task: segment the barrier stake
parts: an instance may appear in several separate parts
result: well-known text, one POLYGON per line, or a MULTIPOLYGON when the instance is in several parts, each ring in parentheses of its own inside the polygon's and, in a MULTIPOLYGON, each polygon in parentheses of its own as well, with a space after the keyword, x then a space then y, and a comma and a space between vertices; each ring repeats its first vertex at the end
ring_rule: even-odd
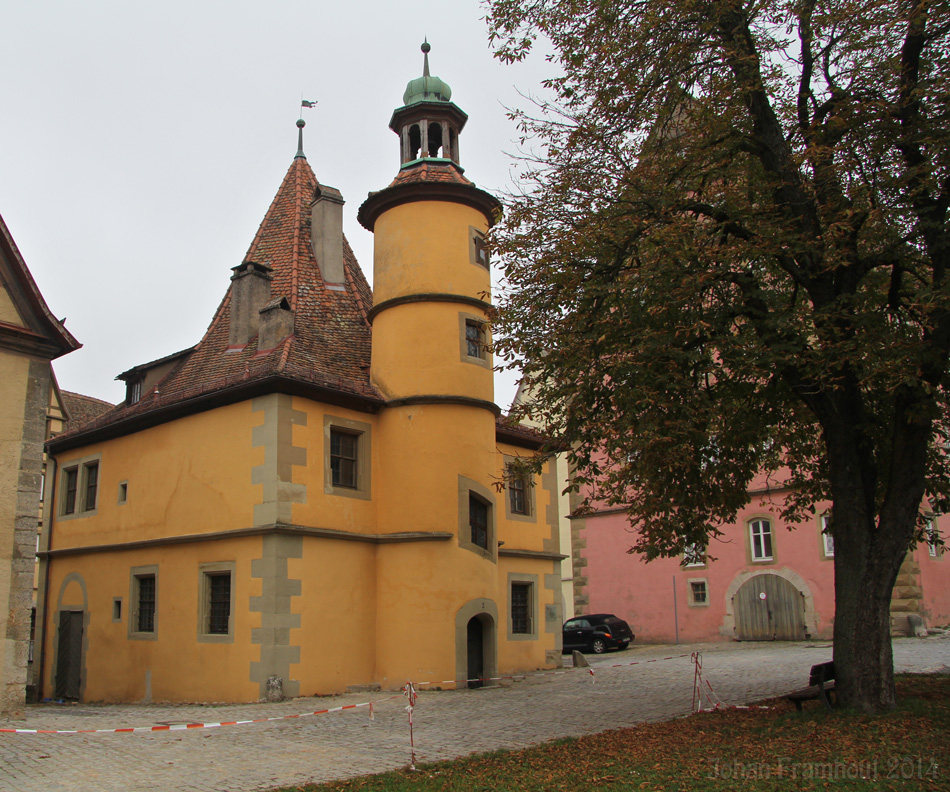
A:
POLYGON ((406 708, 408 715, 410 734, 411 758, 409 770, 416 771, 415 762, 414 740, 413 727, 413 711, 417 696, 415 689, 411 681, 407 681, 407 685, 404 689, 404 694, 407 696, 409 703, 406 708))

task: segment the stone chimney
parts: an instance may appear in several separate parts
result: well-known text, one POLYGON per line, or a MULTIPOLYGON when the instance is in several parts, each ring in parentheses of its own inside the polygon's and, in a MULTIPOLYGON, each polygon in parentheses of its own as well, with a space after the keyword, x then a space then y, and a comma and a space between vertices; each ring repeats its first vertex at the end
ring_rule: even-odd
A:
POLYGON ((254 262, 246 261, 232 269, 235 275, 231 276, 229 346, 245 346, 258 332, 261 309, 270 301, 271 295, 272 267, 254 262))
POLYGON ((273 349, 281 341, 294 332, 294 316, 288 301, 284 296, 269 301, 260 311, 259 339, 257 347, 259 351, 273 349))
POLYGON ((339 286, 344 283, 343 249, 343 217, 342 210, 344 203, 342 195, 337 189, 323 185, 318 185, 311 206, 311 236, 313 252, 320 269, 326 287, 339 286))

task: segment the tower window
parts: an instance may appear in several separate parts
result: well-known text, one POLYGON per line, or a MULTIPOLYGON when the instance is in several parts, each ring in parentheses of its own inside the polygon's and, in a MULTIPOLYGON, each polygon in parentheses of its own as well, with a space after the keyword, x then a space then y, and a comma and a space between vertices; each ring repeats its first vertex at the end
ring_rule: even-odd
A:
POLYGON ((465 328, 466 338, 467 353, 469 357, 485 358, 485 340, 484 325, 474 320, 466 320, 466 324, 465 328))
POLYGON ((470 493, 469 498, 469 522, 471 530, 471 541, 474 545, 483 549, 488 549, 488 529, 489 509, 488 504, 483 501, 475 495, 470 493))
POLYGON ((421 154, 421 131, 418 124, 414 124, 409 128, 408 135, 408 161, 420 158, 421 154))
POLYGON ((430 122, 428 126, 428 155, 432 157, 442 157, 443 140, 442 129, 441 124, 434 122, 430 122))

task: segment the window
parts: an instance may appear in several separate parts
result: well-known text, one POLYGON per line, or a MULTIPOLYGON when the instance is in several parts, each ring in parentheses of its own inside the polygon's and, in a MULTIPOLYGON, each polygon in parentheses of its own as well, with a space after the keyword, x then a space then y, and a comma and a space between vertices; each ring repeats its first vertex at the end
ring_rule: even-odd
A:
POLYGON ((64 470, 64 503, 62 511, 64 515, 74 514, 76 510, 76 499, 78 484, 78 468, 74 467, 64 470))
POLYGON ((236 562, 216 562, 199 565, 199 601, 198 624, 198 641, 205 643, 233 642, 234 628, 234 610, 235 594, 234 587, 236 562))
POLYGON ((702 606, 708 605, 708 598, 707 581, 704 579, 688 580, 689 590, 689 605, 702 606))
POLYGON ((511 586, 511 630, 513 634, 532 634, 531 615, 531 583, 513 582, 511 586))
POLYGON ((487 242, 484 233, 474 227, 470 227, 471 243, 470 249, 472 262, 489 269, 490 261, 489 252, 487 242))
POLYGON ((531 512, 531 508, 528 495, 530 486, 526 476, 523 471, 519 470, 514 462, 508 462, 506 466, 506 481, 508 492, 509 509, 511 514, 528 516, 531 512))
POLYGON ((939 556, 939 548, 942 543, 941 535, 936 525, 936 521, 934 517, 927 517, 925 531, 927 538, 929 556, 935 558, 939 556))
POLYGON ((330 453, 332 485, 336 487, 357 488, 358 436, 331 428, 330 439, 331 448, 330 453))
POLYGON ((143 384, 143 377, 138 378, 127 381, 127 403, 130 405, 137 403, 141 400, 143 384))
POLYGON ((157 599, 157 582, 155 574, 134 575, 136 609, 134 631, 140 633, 154 633, 157 599))
POLYGON ((371 427, 368 423, 325 414, 324 419, 324 490, 326 494, 369 500, 371 496, 371 427))
POLYGON ((751 548, 753 561, 773 561, 773 555, 772 534, 770 521, 762 519, 751 521, 750 526, 751 548))
POLYGON ((487 369, 492 369, 490 347, 489 326, 485 316, 466 312, 458 312, 458 319, 459 324, 460 362, 480 366, 487 369))
POLYGON ((827 559, 834 557, 834 544, 833 537, 830 531, 831 521, 831 515, 828 513, 822 515, 821 519, 822 533, 822 542, 824 555, 827 559))
POLYGON ((84 464, 85 492, 83 507, 83 511, 90 511, 95 510, 97 498, 99 464, 98 461, 84 464))
POLYGON ((496 561, 498 548, 496 526, 496 491, 490 487, 458 474, 457 507, 457 539, 459 546, 475 553, 483 558, 492 562, 496 561))
POLYGON ((509 479, 508 484, 511 511, 516 514, 528 515, 528 510, 525 489, 525 479, 520 475, 514 475, 509 479))
POLYGON ((100 462, 98 454, 78 460, 73 460, 63 466, 58 508, 60 516, 67 517, 85 516, 97 510, 100 462))
POLYGON ((488 543, 488 513, 489 509, 488 504, 475 495, 470 492, 469 499, 469 524, 471 532, 471 543, 476 546, 487 550, 489 546, 488 543))
MULTIPOLYGON (((126 621, 128 637, 134 640, 157 640, 158 614, 158 564, 130 568, 129 608, 126 621)), ((113 617, 116 613, 114 604, 113 617)))
POLYGON ((122 618, 122 598, 113 598, 113 603, 112 622, 121 622, 122 618))
POLYGON ((127 503, 128 497, 128 481, 119 483, 118 499, 117 502, 119 504, 123 504, 127 503))
POLYGON ((466 320, 465 325, 465 332, 467 356, 484 359, 485 351, 484 324, 474 320, 466 320))
POLYGON ((209 601, 208 610, 209 616, 207 633, 212 634, 225 634, 229 633, 231 577, 229 573, 208 574, 209 582, 208 588, 209 594, 209 601))
POLYGON ((706 561, 705 547, 699 543, 691 543, 686 545, 683 555, 683 566, 690 567, 704 566, 706 561))

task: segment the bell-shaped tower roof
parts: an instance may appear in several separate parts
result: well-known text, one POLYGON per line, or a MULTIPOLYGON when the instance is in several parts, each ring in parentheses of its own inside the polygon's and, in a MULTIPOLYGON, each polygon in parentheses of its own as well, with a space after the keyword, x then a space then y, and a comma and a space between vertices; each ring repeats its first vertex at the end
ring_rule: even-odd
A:
POLYGON ((389 126, 400 137, 400 171, 387 189, 371 195, 359 210, 358 219, 366 228, 373 230, 376 217, 392 205, 409 200, 431 199, 455 201, 477 207, 492 224, 501 210, 497 199, 480 190, 466 177, 460 163, 459 136, 469 116, 451 101, 452 91, 445 81, 430 74, 429 65, 430 44, 426 41, 421 48, 424 55, 423 75, 410 81, 403 96, 403 105, 394 111, 389 126))

